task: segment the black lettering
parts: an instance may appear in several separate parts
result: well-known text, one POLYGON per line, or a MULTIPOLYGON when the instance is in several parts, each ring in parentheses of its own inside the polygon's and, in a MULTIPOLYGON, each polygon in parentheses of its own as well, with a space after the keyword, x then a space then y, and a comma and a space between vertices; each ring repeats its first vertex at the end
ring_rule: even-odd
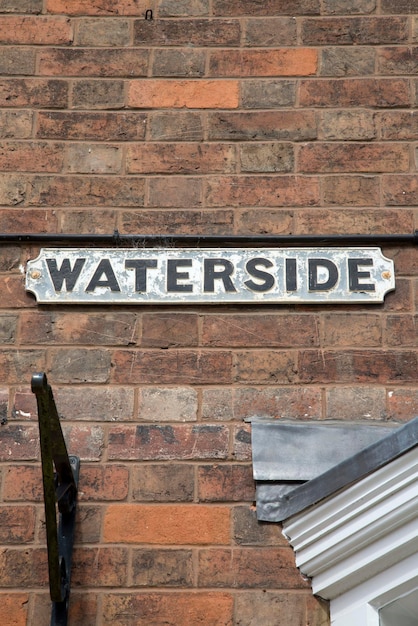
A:
POLYGON ((213 293, 215 290, 214 284, 215 280, 222 280, 226 292, 237 292, 230 277, 234 270, 234 266, 232 262, 226 259, 218 258, 213 259, 204 259, 204 292, 208 292, 213 293), (215 266, 224 266, 220 269, 215 269, 215 266))
POLYGON ((50 275, 55 291, 61 291, 65 282, 67 291, 71 292, 74 288, 86 260, 85 258, 77 258, 72 269, 71 270, 70 259, 68 258, 64 258, 60 268, 58 269, 56 258, 48 258, 46 261, 50 275))
POLYGON ((109 259, 102 259, 99 263, 87 287, 86 288, 86 292, 93 292, 96 288, 101 287, 109 287, 112 292, 120 292, 120 288, 115 275, 109 259))
POLYGON ((264 292, 270 290, 274 285, 274 277, 269 273, 259 269, 258 266, 260 265, 268 268, 273 266, 273 264, 270 260, 263 258, 251 258, 246 264, 246 270, 252 277, 262 281, 261 283, 257 283, 252 280, 248 280, 244 282, 248 289, 259 292, 264 292))
POLYGON ((309 275, 309 291, 326 291, 332 289, 337 283, 339 276, 337 267, 333 262, 328 259, 308 259, 309 275), (318 270, 320 267, 325 268, 328 272, 328 279, 322 282, 319 282, 318 277, 318 270))
POLYGON ((297 291, 297 261, 295 258, 286 259, 285 265, 286 267, 286 291, 297 291))
POLYGON ((349 286, 349 291, 375 291, 375 285, 371 283, 360 283, 360 279, 370 279, 370 271, 360 271, 358 266, 373 266, 373 259, 371 258, 359 259, 361 258, 353 258, 348 260, 349 286))
POLYGON ((125 267, 129 269, 135 269, 135 292, 147 292, 147 268, 157 268, 157 260, 153 259, 134 259, 132 260, 126 260, 125 267))
POLYGON ((193 292, 193 284, 182 284, 177 281, 181 280, 185 280, 189 279, 189 272, 178 272, 178 267, 192 267, 192 259, 169 259, 167 262, 167 292, 193 292))

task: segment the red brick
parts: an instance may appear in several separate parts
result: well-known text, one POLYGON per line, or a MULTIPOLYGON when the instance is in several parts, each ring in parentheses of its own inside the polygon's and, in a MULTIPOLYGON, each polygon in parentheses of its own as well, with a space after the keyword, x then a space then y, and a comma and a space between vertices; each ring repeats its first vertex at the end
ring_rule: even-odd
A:
POLYGON ((70 15, 80 15, 84 16, 89 15, 127 15, 134 16, 143 15, 148 5, 144 0, 118 0, 117 4, 112 0, 92 0, 86 5, 85 0, 46 0, 46 11, 49 13, 56 13, 70 15))
POLYGON ((133 468, 132 475, 132 497, 134 501, 151 502, 184 502, 193 501, 194 493, 194 466, 187 464, 161 464, 147 463, 133 468))
POLYGON ((26 626, 27 624, 28 609, 29 603, 29 598, 28 594, 20 593, 3 593, 0 594, 0 601, 2 609, 2 619, 5 626, 26 626))
MULTIPOLYGON (((5 275, 0 277, 0 289, 2 296, 0 307, 5 309, 16 308, 36 307, 35 299, 25 292, 24 283, 24 278, 20 276, 5 275)), ((15 227, 16 229, 20 223, 24 223, 23 219, 13 223, 15 223, 15 227)), ((0 211, 0 226, 2 222, 0 211)), ((24 232, 31 232, 29 230, 24 230, 24 232)), ((33 232, 41 232, 35 230, 33 232)))
POLYGON ((76 526, 75 535, 77 544, 89 543, 87 544, 98 543, 101 541, 101 535, 103 512, 103 506, 101 505, 94 506, 85 504, 79 501, 77 505, 76 526))
POLYGON ((252 457, 251 438, 251 426, 252 425, 248 424, 241 425, 235 426, 233 434, 233 447, 232 456, 235 460, 240 461, 250 461, 252 457))
POLYGON ((11 349, 3 349, 0 353, 0 366, 2 373, 2 384, 20 384, 29 377, 31 372, 42 371, 45 366, 45 356, 42 350, 20 350, 16 351, 11 349))
MULTIPOLYGON (((14 233, 18 232, 31 233, 43 233, 48 231, 57 232, 57 216, 50 211, 46 210, 27 210, 14 208, 0 210, 0 227, 3 233, 14 233)), ((11 206, 18 205, 23 202, 26 194, 26 185, 13 187, 7 180, 7 175, 3 176, 0 175, 0 185, 4 184, 8 188, 4 190, 7 195, 4 204, 9 203, 11 206)), ((11 281, 18 277, 8 277, 11 281)))
POLYGON ((34 206, 122 206, 142 206, 144 199, 144 180, 139 178, 133 178, 86 175, 87 176, 57 176, 53 177, 45 176, 34 176, 32 180, 31 192, 28 199, 29 205, 34 206))
POLYGON ((418 111, 386 111, 378 113, 376 118, 380 131, 381 140, 418 140, 418 111))
POLYGON ((36 135, 41 138, 48 139, 76 139, 100 141, 140 141, 144 139, 145 135, 146 116, 142 113, 134 112, 69 112, 40 111, 37 117, 37 125, 36 135))
POLYGON ((53 172, 61 172, 63 165, 63 145, 43 142, 3 141, 0 144, 0 171, 53 172))
POLYGON ((255 500, 255 486, 252 471, 252 467, 249 465, 224 464, 226 465, 207 465, 198 467, 198 500, 204 502, 251 501, 255 500))
POLYGON ((393 291, 387 294, 385 298, 385 308, 386 312, 395 312, 399 313, 411 311, 413 299, 412 293, 413 287, 412 281, 407 279, 398 278, 396 285, 396 290, 393 291))
POLYGON ((314 206, 319 204, 319 180, 315 177, 305 178, 291 175, 285 176, 229 176, 207 179, 206 204, 211 207, 234 206, 250 206, 275 207, 314 206))
POLYGON ((395 18, 363 16, 365 17, 347 17, 309 18, 302 20, 302 43, 309 45, 359 45, 393 43, 398 43, 408 40, 408 19, 404 16, 395 18))
POLYGON ((202 184, 201 179, 188 177, 153 177, 148 180, 149 190, 148 206, 163 207, 195 207, 201 205, 201 192, 202 184))
POLYGON ((96 626, 98 600, 96 595, 90 591, 84 594, 73 590, 71 592, 71 601, 69 606, 68 619, 69 623, 79 624, 83 624, 83 626, 96 626))
MULTIPOLYGON (((238 594, 236 598, 235 613, 235 622, 236 626, 270 626, 274 623, 278 615, 284 624, 289 624, 296 626, 307 626, 309 619, 306 614, 306 594, 281 591, 252 591, 248 590, 243 594, 238 594)), ((325 621, 322 626, 326 626, 325 621)))
POLYGON ((177 108, 202 109, 221 108, 230 109, 237 108, 239 104, 239 85, 237 80, 177 80, 149 79, 145 81, 130 81, 127 105, 136 108, 177 108))
POLYGON ((328 172, 391 172, 395 171, 404 172, 409 171, 410 159, 408 146, 401 144, 325 144, 306 144, 299 149, 298 160, 298 171, 307 173, 328 172))
POLYGON ((146 425, 115 427, 109 433, 108 455, 111 460, 155 460, 224 459, 228 457, 229 435, 229 429, 224 425, 181 424, 167 425, 146 425))
POLYGON ((325 205, 348 206, 377 207, 380 203, 380 179, 376 176, 355 175, 347 176, 328 176, 321 178, 323 194, 323 201, 325 205))
POLYGON ((406 315, 397 315, 395 316, 388 316, 386 319, 386 326, 385 335, 386 341, 389 346, 418 346, 418 335, 417 331, 418 323, 418 316, 406 315))
POLYGON ((313 346, 319 344, 319 320, 314 316, 306 316, 294 315, 288 316, 266 315, 204 315, 202 322, 202 345, 211 346, 257 347, 267 345, 272 347, 313 346))
POLYGON ((2 44, 49 45, 67 45, 72 43, 73 35, 71 22, 68 18, 62 17, 53 17, 13 16, 0 16, 0 41, 2 44))
POLYGON ((243 420, 257 416, 273 419, 281 418, 290 419, 321 419, 322 397, 320 388, 304 387, 287 387, 267 386, 269 387, 256 388, 252 387, 235 390, 233 401, 233 413, 236 420, 243 420))
POLYGON ((47 76, 83 76, 106 77, 125 77, 146 76, 148 67, 148 51, 140 49, 135 50, 131 49, 65 49, 59 48, 42 51, 39 56, 39 74, 47 76))
POLYGON ((387 418, 386 407, 386 393, 383 387, 375 387, 360 385, 350 387, 342 387, 328 388, 326 391, 326 419, 353 420, 384 420, 387 418))
POLYGON ((127 585, 128 569, 128 556, 126 548, 114 547, 110 548, 106 547, 75 547, 73 554, 72 571, 72 579, 71 581, 74 586, 87 588, 96 587, 123 587, 127 585))
POLYGON ((177 313, 144 314, 142 317, 142 323, 141 346, 146 347, 157 347, 161 348, 180 347, 194 346, 198 345, 198 316, 195 314, 185 314, 177 313))
POLYGON ((355 347, 372 347, 382 345, 382 331, 381 326, 382 320, 380 316, 376 314, 360 314, 346 313, 342 312, 341 314, 328 314, 323 317, 323 342, 324 346, 346 347, 350 346, 355 347))
POLYGON ((388 47, 380 48, 377 53, 377 65, 379 74, 388 75, 400 75, 411 74, 416 75, 418 67, 418 47, 412 47, 400 46, 398 47, 388 47))
POLYGON ((121 223, 124 233, 161 234, 195 234, 199 235, 206 234, 230 234, 233 223, 234 214, 232 210, 189 210, 191 209, 163 210, 158 209, 156 210, 147 210, 124 212, 121 216, 121 223))
POLYGON ((189 593, 162 593, 106 594, 103 599, 103 626, 145 626, 149 626, 152 620, 168 626, 176 626, 180 624, 198 626, 233 626, 233 597, 228 593, 206 592, 198 593, 194 591, 189 593))
POLYGON ((22 544, 32 542, 34 538, 35 522, 35 508, 32 506, 0 506, 0 544, 22 544))
POLYGON ((315 74, 317 70, 318 54, 315 49, 293 48, 285 48, 272 50, 227 50, 211 52, 210 56, 209 75, 215 77, 224 77, 237 76, 241 77, 258 76, 305 76, 315 74))
POLYGON ((174 349, 169 351, 154 350, 140 351, 115 351, 113 357, 113 365, 112 382, 129 383, 154 384, 209 384, 222 381, 223 383, 231 381, 231 373, 232 359, 230 353, 221 351, 214 352, 204 351, 183 351, 174 349))
POLYGON ((247 19, 244 22, 244 38, 243 42, 245 46, 251 46, 260 47, 264 46, 271 47, 278 47, 286 45, 294 45, 298 42, 296 38, 297 32, 296 20, 291 17, 271 17, 268 19, 259 18, 247 19))
POLYGON ((258 208, 253 210, 243 210, 236 213, 236 228, 237 234, 267 234, 271 235, 290 234, 293 232, 293 227, 294 213, 290 210, 278 209, 276 208, 263 210, 258 208))
POLYGON ((410 175, 395 175, 383 177, 382 183, 384 204, 387 206, 418 206, 418 176, 412 174, 410 175))
POLYGON ((33 548, 26 547, 25 551, 17 548, 4 548, 0 549, 0 585, 4 588, 25 588, 42 587, 48 584, 48 578, 47 557, 45 549, 33 548))
POLYGON ((90 502, 95 501, 125 500, 128 494, 129 476, 129 471, 127 467, 122 465, 90 466, 83 464, 83 469, 80 474, 79 491, 79 497, 81 501, 86 500, 90 502))
POLYGON ((401 421, 408 421, 418 414, 418 390, 415 388, 408 387, 403 389, 399 388, 390 389, 387 393, 387 403, 388 419, 393 419, 401 421))
POLYGON ((230 512, 228 507, 196 505, 147 505, 133 504, 129 505, 115 504, 107 508, 104 521, 104 543, 141 543, 172 545, 187 545, 228 544, 230 536, 230 512))
POLYGON ((256 549, 236 548, 232 551, 228 549, 208 549, 199 551, 199 564, 198 587, 224 587, 243 588, 278 587, 285 589, 307 588, 309 584, 302 576, 295 566, 293 551, 288 547, 283 548, 261 547, 256 549))
POLYGON ((62 232, 88 234, 88 233, 101 234, 107 234, 112 233, 115 227, 118 212, 111 209, 107 210, 102 209, 99 211, 92 211, 88 209, 74 210, 68 209, 60 215, 62 232))
POLYGON ((0 80, 0 107, 30 107, 39 108, 46 107, 55 109, 66 108, 68 99, 68 83, 64 80, 55 79, 23 78, 14 78, 6 79, 4 78, 0 80))
POLYGON ((158 387, 156 388, 139 389, 138 413, 137 418, 138 421, 158 422, 185 422, 196 421, 197 417, 197 391, 191 387, 184 387, 166 388, 158 387))
POLYGON ((153 20, 152 22, 142 19, 134 22, 134 45, 146 45, 151 47, 174 46, 215 47, 236 46, 240 45, 240 25, 238 20, 186 19, 178 19, 174 20, 166 19, 153 20))
POLYGON ((302 141, 316 138, 317 134, 315 114, 311 111, 284 111, 252 112, 233 112, 211 113, 208 117, 208 137, 212 140, 258 141, 275 140, 302 141))
POLYGON ((133 585, 143 587, 181 587, 185 588, 193 586, 193 553, 191 550, 159 549, 135 549, 133 552, 132 569, 133 577, 133 585))
POLYGON ((18 110, 4 110, 0 112, 0 137, 4 139, 6 138, 19 139, 26 139, 30 137, 32 133, 32 128, 34 115, 34 111, 18 110))
POLYGON ((20 464, 7 467, 4 477, 3 500, 6 502, 12 501, 23 502, 39 502, 43 501, 42 475, 41 467, 37 465, 24 465, 20 464))
POLYGON ((214 0, 214 4, 213 9, 214 15, 222 17, 230 15, 235 16, 247 16, 263 15, 267 16, 278 15, 314 15, 320 13, 320 5, 319 0, 265 0, 261 3, 257 0, 214 0))
MULTIPOLYGON (((338 234, 359 233, 380 233, 411 232, 413 228, 412 212, 408 211, 374 209, 320 209, 299 211, 296 215, 296 233, 307 234, 315 232, 322 234, 334 233, 338 234)), ((345 196, 342 196, 340 206, 345 196)), ((340 187, 337 182, 336 189, 340 187)), ((328 184, 325 178, 325 186, 328 184)))
POLYGON ((236 166, 235 146, 222 144, 170 143, 152 143, 129 145, 127 155, 127 172, 137 174, 147 173, 152 174, 164 173, 183 174, 230 173, 234 171, 236 166))
POLYGON ((104 431, 102 427, 94 425, 90 426, 80 425, 75 424, 71 425, 64 424, 63 427, 64 436, 67 444, 68 453, 78 455, 82 461, 97 461, 101 460, 104 447, 104 431))
POLYGON ((252 505, 236 506, 233 509, 233 535, 234 541, 237 545, 246 546, 273 546, 276 548, 279 546, 288 546, 287 539, 283 536, 281 525, 277 523, 272 524, 261 522, 257 520, 256 508, 253 504, 252 505))
POLYGON ((322 79, 317 81, 309 80, 301 80, 299 99, 301 106, 322 106, 329 107, 331 102, 333 107, 361 106, 386 108, 403 106, 410 107, 410 99, 409 84, 407 79, 395 79, 353 78, 340 80, 330 79, 322 79))
POLYGON ((295 381, 296 372, 294 359, 295 355, 289 350, 255 350, 253 351, 243 351, 235 352, 234 357, 234 381, 240 383, 269 384, 287 384, 295 381))

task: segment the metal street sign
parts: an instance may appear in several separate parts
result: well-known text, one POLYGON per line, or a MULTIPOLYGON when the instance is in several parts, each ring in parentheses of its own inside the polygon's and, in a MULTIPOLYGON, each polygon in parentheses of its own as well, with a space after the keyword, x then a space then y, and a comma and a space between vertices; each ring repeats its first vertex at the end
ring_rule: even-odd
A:
POLYGON ((27 262, 26 289, 34 294, 39 303, 126 304, 254 303, 259 304, 286 303, 381 303, 386 293, 395 288, 394 263, 383 255, 379 247, 367 248, 306 248, 180 249, 176 248, 60 249, 42 249, 38 258, 27 262))

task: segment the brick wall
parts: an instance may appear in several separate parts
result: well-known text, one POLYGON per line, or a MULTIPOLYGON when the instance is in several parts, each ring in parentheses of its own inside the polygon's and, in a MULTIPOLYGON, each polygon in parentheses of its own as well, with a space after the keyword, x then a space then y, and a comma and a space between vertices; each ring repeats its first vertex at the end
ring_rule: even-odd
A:
MULTIPOLYGON (((3 246, 0 255, 0 462, 0 597, 2 626, 41 626, 50 622, 35 400, 29 389, 31 373, 45 370, 53 387, 70 452, 82 457, 79 513, 73 572, 71 624, 83 626, 325 626, 328 614, 295 568, 293 554, 276 525, 256 523, 249 426, 242 420, 257 413, 271 418, 408 420, 418 412, 416 306, 417 252, 410 247, 384 249, 396 263, 397 287, 383 305, 230 307, 40 307, 24 290, 23 264, 38 254, 36 247, 3 246)), ((411 233, 417 227, 418 177, 416 172, 418 33, 418 0, 26 0, 0 0, 0 232, 130 233, 235 234, 411 233), (144 20, 145 9, 153 9, 153 20, 144 20)))

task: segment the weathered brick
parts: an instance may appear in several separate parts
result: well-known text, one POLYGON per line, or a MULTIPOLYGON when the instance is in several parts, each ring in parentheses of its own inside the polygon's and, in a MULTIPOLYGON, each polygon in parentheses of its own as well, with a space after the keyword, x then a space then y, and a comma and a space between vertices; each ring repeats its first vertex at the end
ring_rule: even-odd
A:
POLYGON ((18 171, 35 172, 57 173, 61 171, 63 166, 63 145, 58 143, 15 141, 0 141, 0 171, 10 171, 14 172, 18 171))
MULTIPOLYGON (((9 309, 17 309, 30 307, 33 308, 36 304, 34 298, 25 291, 23 276, 15 276, 5 275, 0 277, 0 291, 2 294, 0 308, 9 309)), ((26 231, 24 227, 25 221, 23 218, 12 222, 15 227, 11 230, 14 231, 22 224, 23 228, 20 231, 29 232, 29 227, 26 231)), ((0 212, 0 226, 4 221, 0 212)), ((34 229, 34 232, 41 232, 34 229)))
POLYGON ((293 551, 288 547, 283 548, 263 547, 249 549, 245 548, 235 548, 233 552, 228 549, 203 549, 199 553, 198 587, 223 587, 242 588, 279 587, 285 589, 307 588, 309 584, 302 576, 295 566, 293 551))
POLYGON ((87 233, 102 234, 108 234, 114 231, 116 220, 116 211, 100 209, 100 212, 93 212, 89 210, 74 210, 68 209, 60 215, 61 218, 60 223, 63 232, 89 234, 87 233))
POLYGON ((5 625, 12 626, 26 626, 27 624, 28 609, 29 603, 29 595, 24 593, 3 593, 0 594, 0 601, 2 608, 2 619, 5 625))
POLYGON ((265 112, 234 112, 210 113, 208 119, 208 139, 221 139, 242 141, 247 140, 255 141, 276 140, 303 141, 316 138, 317 133, 315 113, 308 111, 269 111, 265 112))
POLYGON ((30 420, 37 419, 37 408, 36 397, 28 387, 19 387, 14 394, 14 400, 11 412, 13 418, 21 421, 24 420, 30 420))
POLYGON ((287 541, 283 534, 280 524, 274 524, 257 521, 256 506, 246 506, 235 506, 233 509, 233 537, 235 544, 243 546, 273 546, 277 548, 277 546, 288 546, 287 541))
POLYGON ((399 43, 408 40, 408 19, 403 16, 393 18, 369 16, 365 17, 337 17, 307 18, 302 21, 301 37, 304 44, 313 45, 356 45, 392 43, 399 43))
POLYGON ((111 460, 151 460, 224 459, 228 457, 229 429, 223 425, 179 424, 167 425, 139 425, 135 427, 114 427, 109 434, 108 456, 111 460))
POLYGON ((378 113, 376 119, 380 132, 381 139, 386 140, 418 140, 418 112, 414 111, 384 111, 378 113))
POLYGON ((9 138, 16 139, 26 139, 31 136, 34 113, 32 111, 20 110, 4 110, 0 112, 0 138, 5 139, 9 138))
POLYGON ((241 210, 236 213, 236 228, 237 234, 242 234, 244 235, 253 234, 285 235, 293 233, 294 212, 290 210, 278 209, 250 209, 248 210, 241 210))
POLYGON ((382 345, 381 317, 376 314, 363 314, 357 315, 349 312, 338 314, 326 314, 323 318, 323 341, 325 346, 337 346, 342 347, 353 346, 366 347, 382 345))
POLYGON ((263 3, 258 0, 214 0, 213 7, 214 16, 247 16, 260 15, 265 16, 280 15, 314 15, 320 13, 320 5, 319 0, 265 0, 263 3))
POLYGON ((376 138, 376 128, 375 115, 373 112, 365 110, 331 110, 321 112, 319 118, 319 123, 318 138, 328 140, 352 141, 363 140, 370 140, 376 138))
POLYGON ((128 106, 136 108, 177 108, 202 109, 221 108, 230 109, 237 108, 239 103, 239 85, 237 80, 179 80, 149 79, 145 80, 130 81, 127 102, 128 106))
POLYGON ((323 13, 327 15, 369 14, 376 12, 377 0, 349 0, 349 2, 346 0, 324 0, 322 8, 323 13))
POLYGON ((287 593, 284 591, 248 591, 244 594, 238 594, 236 599, 235 614, 235 622, 236 626, 270 626, 275 623, 278 615, 284 623, 294 626, 305 626, 308 624, 306 612, 306 595, 302 595, 295 593, 287 593))
POLYGON ((193 554, 192 550, 137 549, 133 550, 132 565, 132 569, 133 585, 141 587, 181 587, 185 588, 193 586, 193 554))
POLYGON ((294 161, 293 148, 290 144, 276 143, 247 143, 240 146, 240 164, 242 172, 281 172, 288 173, 293 171, 294 167, 294 161))
MULTIPOLYGON (((14 174, 0 174, 0 204, 4 206, 14 206, 19 205, 24 202, 26 196, 27 180, 20 175, 14 174)), ((7 213, 2 215, 11 215, 7 213)))
POLYGON ((70 19, 65 17, 15 16, 0 16, 0 40, 2 44, 49 45, 68 45, 72 43, 73 37, 72 25, 70 19))
POLYGON ((122 168, 122 148, 118 146, 94 144, 89 144, 77 144, 67 145, 65 151, 67 164, 64 171, 71 173, 117 174, 121 172, 122 168))
POLYGON ((0 344, 15 344, 16 334, 17 317, 12 315, 0 315, 0 344))
POLYGON ((76 547, 73 552, 72 573, 72 584, 77 587, 121 587, 126 586, 128 571, 128 557, 126 548, 114 547, 110 548, 106 547, 76 547))
POLYGON ((209 14, 209 0, 159 0, 158 7, 158 15, 166 17, 173 17, 196 16, 204 16, 209 14))
POLYGON ((317 70, 318 54, 315 49, 293 48, 282 48, 271 50, 230 50, 214 51, 210 53, 209 68, 209 75, 215 77, 224 77, 237 76, 241 77, 256 76, 305 76, 315 74, 317 70))
POLYGON ((320 76, 360 76, 373 74, 375 69, 375 50, 370 47, 362 47, 358 48, 339 48, 335 47, 325 48, 321 51, 320 76))
POLYGON ((202 345, 213 347, 225 346, 234 347, 250 347, 255 346, 284 347, 313 346, 319 344, 319 319, 313 315, 281 315, 223 315, 204 315, 202 321, 202 345))
POLYGON ((202 419, 211 421, 215 420, 226 421, 233 420, 234 416, 232 404, 233 396, 233 392, 231 388, 227 387, 211 387, 213 388, 203 389, 202 394, 202 406, 201 411, 202 415, 202 419))
POLYGON ((8 466, 5 472, 4 479, 3 498, 4 502, 41 502, 43 499, 42 476, 41 466, 35 465, 26 465, 20 464, 18 465, 8 466))
POLYGON ((409 175, 397 175, 384 176, 382 182, 383 198, 385 206, 414 206, 418 205, 418 176, 413 174, 409 175))
POLYGON ((118 18, 92 18, 90 19, 80 19, 78 23, 74 40, 74 44, 80 46, 98 46, 103 47, 110 46, 121 47, 129 45, 130 41, 130 25, 128 19, 118 18))
POLYGON ((185 504, 162 505, 124 504, 110 504, 106 511, 104 521, 104 542, 159 544, 170 545, 187 545, 228 544, 230 535, 230 510, 223 506, 212 506, 185 504))
POLYGON ((68 383, 107 382, 109 377, 111 356, 110 352, 104 349, 64 348, 54 348, 50 354, 50 366, 49 370, 51 381, 68 383))
POLYGON ((38 137, 46 139, 54 139, 58 138, 71 140, 76 139, 103 141, 141 141, 145 138, 146 115, 138 112, 75 112, 46 112, 40 111, 37 118, 38 127, 36 133, 38 137))
POLYGON ((284 79, 272 79, 268 80, 262 79, 250 79, 243 82, 241 86, 241 97, 242 107, 247 109, 268 108, 292 107, 295 103, 296 95, 296 81, 284 79))
POLYGON ((307 144, 298 148, 298 171, 307 173, 328 172, 405 172, 409 170, 410 159, 408 146, 401 144, 372 144, 368 143, 346 144, 336 144, 318 143, 316 144, 307 144))
POLYGON ((162 112, 154 112, 150 115, 149 122, 149 128, 150 140, 155 141, 199 141, 203 140, 203 121, 200 113, 177 111, 166 111, 162 112))
POLYGON ((378 383, 382 384, 399 382, 400 380, 404 383, 412 382, 414 378, 413 370, 417 368, 417 354, 411 350, 385 351, 370 350, 366 351, 347 350, 343 352, 323 351, 319 352, 311 351, 301 351, 299 355, 298 370, 298 376, 301 382, 308 383, 324 382, 343 383, 378 383))
POLYGON ((157 347, 166 348, 176 346, 196 346, 198 343, 198 317, 194 314, 144 314, 142 318, 142 326, 141 345, 145 347, 157 347))
MULTIPOLYGON (((97 597, 95 593, 90 590, 86 593, 79 592, 73 587, 71 591, 71 600, 68 611, 68 621, 83 624, 83 626, 96 626, 97 612, 97 597)), ((51 615, 51 602, 49 593, 38 593, 32 595, 33 608, 31 614, 31 619, 38 624, 46 624, 50 621, 51 615)))
POLYGON ((377 53, 377 61, 378 73, 388 75, 412 74, 416 75, 418 67, 418 47, 413 47, 400 46, 398 47, 388 47, 380 48, 377 53))
POLYGON ((98 543, 101 539, 101 533, 103 513, 103 506, 99 505, 89 505, 81 502, 77 504, 76 527, 75 533, 77 538, 76 540, 78 544, 87 543, 98 543))
POLYGON ((128 177, 88 176, 34 176, 31 182, 30 196, 27 203, 32 206, 71 206, 75 205, 82 206, 142 206, 144 201, 144 182, 142 178, 128 177))
POLYGON ((232 210, 185 210, 181 209, 173 210, 158 210, 147 210, 124 212, 121 217, 121 224, 124 232, 129 233, 156 234, 195 234, 199 235, 206 234, 229 234, 233 225, 234 215, 232 210))
POLYGON ((323 201, 325 205, 350 206, 367 206, 374 207, 379 206, 380 200, 380 179, 376 176, 342 176, 327 176, 321 179, 323 195, 323 201))
POLYGON ((154 143, 129 145, 127 153, 127 172, 137 174, 171 174, 230 173, 235 171, 236 163, 235 149, 233 145, 222 144, 182 143, 166 143, 154 143))
POLYGON ((244 21, 244 33, 243 42, 245 46, 268 47, 278 47, 286 45, 292 46, 296 44, 296 34, 297 36, 296 19, 293 17, 272 17, 269 19, 248 19, 244 21))
POLYGON ((232 456, 235 460, 240 461, 250 461, 252 457, 251 440, 251 428, 250 424, 245 424, 236 426, 233 431, 233 445, 232 456))
POLYGON ((0 11, 3 13, 18 13, 37 14, 42 12, 43 4, 43 0, 0 0, 0 11))
POLYGON ((170 178, 164 177, 151 177, 148 182, 149 191, 148 202, 148 206, 160 208, 161 207, 193 207, 200 206, 202 202, 202 180, 197 178, 174 177, 170 178))
POLYGON ((42 51, 39 56, 39 74, 49 76, 83 76, 106 77, 125 77, 146 76, 148 67, 148 51, 140 49, 103 49, 68 49, 58 48, 42 51))
POLYGON ((233 206, 261 206, 265 207, 314 206, 319 204, 319 183, 317 177, 305 178, 290 175, 280 177, 272 176, 231 176, 214 179, 208 179, 207 183, 206 198, 207 205, 212 207, 233 206))
POLYGON ((134 22, 134 45, 165 46, 196 46, 200 47, 229 46, 237 46, 240 42, 240 25, 238 20, 184 19, 178 19, 174 20, 164 19, 149 21, 142 19, 134 22))
POLYGON ((411 212, 401 212, 397 209, 381 211, 383 210, 364 209, 360 210, 354 209, 342 209, 335 208, 331 209, 320 209, 299 211, 296 216, 296 232, 303 234, 318 232, 325 234, 332 233, 338 234, 357 233, 377 233, 410 232, 413 227, 413 221, 411 212))
POLYGON ((0 585, 4 588, 21 588, 36 587, 43 586, 48 584, 48 578, 47 557, 45 549, 33 548, 28 547, 23 551, 17 548, 4 548, 0 549, 0 585))
POLYGON ((206 592, 198 593, 193 591, 189 593, 162 593, 106 594, 103 599, 103 626, 125 626, 129 624, 137 626, 149 626, 152 620, 172 626, 180 624, 193 624, 193 626, 233 626, 233 597, 226 593, 210 593, 206 592))
POLYGON ((161 49, 154 52, 152 67, 152 76, 181 77, 202 77, 205 73, 205 64, 206 56, 204 50, 192 50, 182 49, 178 50, 168 49, 161 49))
POLYGON ((194 466, 185 464, 147 464, 139 466, 135 466, 132 471, 132 497, 134 501, 153 502, 187 502, 193 501, 194 493, 194 466))
POLYGON ((134 16, 143 15, 147 7, 147 3, 143 0, 118 0, 117 4, 111 0, 92 0, 86 5, 85 0, 46 0, 46 11, 49 13, 55 13, 69 15, 80 15, 84 16, 89 15, 111 15, 134 16))
POLYGON ((64 80, 54 79, 26 78, 28 79, 11 78, 0 80, 0 107, 29 107, 40 108, 44 107, 56 109, 67 107, 68 95, 68 83, 64 80))
POLYGON ((387 14, 418 13, 418 4, 417 0, 398 0, 395 6, 391 0, 381 0, 381 12, 387 14))
POLYGON ((122 500, 126 499, 128 493, 129 477, 129 469, 125 466, 112 464, 105 466, 90 466, 83 464, 83 470, 80 474, 79 490, 78 494, 81 501, 85 500, 90 502, 95 501, 103 501, 122 500))
POLYGON ((412 291, 413 287, 412 281, 406 279, 398 278, 395 290, 387 294, 385 298, 385 310, 388 312, 395 312, 397 313, 410 312, 413 301, 412 291))
POLYGON ((72 108, 79 109, 119 109, 124 107, 125 103, 125 86, 123 80, 114 80, 110 81, 102 80, 78 80, 74 82, 72 89, 72 108))
POLYGON ((100 387, 96 388, 92 387, 73 387, 69 388, 65 387, 59 388, 55 387, 54 396, 59 410, 59 414, 65 419, 81 420, 88 421, 107 421, 111 422, 130 421, 134 418, 134 389, 125 387, 100 387), (88 396, 88 402, 86 402, 86 393, 88 396))
POLYGON ((326 391, 326 419, 351 420, 386 420, 386 394, 384 387, 372 387, 361 385, 351 387, 340 387, 328 388, 326 391))
POLYGON ((331 102, 333 107, 361 106, 386 108, 393 107, 410 107, 410 100, 409 85, 407 79, 379 79, 369 78, 325 79, 319 81, 307 80, 301 80, 299 97, 301 106, 322 106, 329 107, 331 102))
POLYGON ((256 416, 271 419, 283 418, 290 419, 320 419, 322 412, 322 400, 320 388, 306 387, 285 387, 269 386, 260 388, 252 387, 235 390, 233 400, 233 413, 236 420, 244 420, 256 416))
POLYGON ((418 414, 418 392, 416 388, 408 388, 398 388, 390 389, 387 393, 387 403, 388 419, 393 419, 401 421, 408 421, 418 414))
POLYGON ((240 383, 269 384, 286 384, 294 382, 296 376, 295 357, 291 350, 255 350, 253 351, 238 351, 234 353, 234 381, 240 383))
POLYGON ((137 418, 139 421, 158 422, 185 422, 196 421, 197 417, 197 392, 192 388, 183 387, 169 388, 159 388, 148 388, 139 390, 138 413, 137 418))
POLYGON ((0 63, 0 73, 5 76, 10 75, 30 75, 34 73, 35 69, 35 51, 32 49, 22 49, 22 47, 3 47, 0 63))
POLYGON ((16 351, 11 349, 3 349, 0 353, 0 365, 2 373, 2 384, 20 384, 26 379, 28 379, 28 372, 32 372, 41 371, 45 366, 45 356, 44 351, 38 350, 20 350, 16 351))
POLYGON ((386 321, 385 338, 388 345, 391 346, 418 346, 418 336, 417 332, 418 316, 406 315, 396 315, 394 316, 387 316, 386 321))
POLYGON ((199 501, 206 502, 249 501, 253 501, 255 497, 255 486, 252 471, 252 467, 248 465, 227 464, 221 465, 207 465, 198 467, 198 495, 199 501))
POLYGON ((2 253, 0 256, 0 271, 10 273, 19 268, 21 257, 21 250, 19 246, 13 246, 4 245, 2 248, 2 253))
POLYGON ((104 431, 102 427, 94 425, 88 426, 75 424, 71 425, 64 424, 63 427, 64 436, 66 441, 69 454, 77 454, 82 461, 97 461, 101 460, 104 444, 104 431))
POLYGON ((34 538, 35 526, 35 508, 32 506, 14 506, 8 505, 6 506, 0 506, 0 543, 5 544, 22 544, 32 542, 34 538))

